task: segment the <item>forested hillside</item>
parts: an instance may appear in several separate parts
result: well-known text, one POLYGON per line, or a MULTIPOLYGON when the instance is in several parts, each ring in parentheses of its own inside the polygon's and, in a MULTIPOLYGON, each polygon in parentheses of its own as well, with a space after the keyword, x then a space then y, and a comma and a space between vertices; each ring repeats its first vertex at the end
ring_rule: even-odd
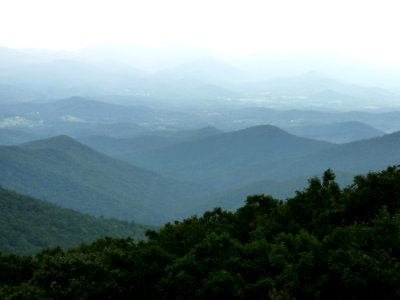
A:
POLYGON ((121 237, 125 237, 130 236, 138 240, 145 238, 144 232, 150 227, 128 222, 113 219, 97 218, 70 210, 61 208, 46 202, 22 195, 12 191, 0 188, 0 251, 8 253, 33 254, 46 247, 52 247, 59 246, 63 248, 68 248, 75 247, 84 242, 91 242, 98 238, 106 236, 121 237))
POLYGON ((15 146, 0 146, 0 182, 3 186, 17 191, 61 206, 97 216, 102 215, 127 220, 133 220, 138 223, 162 225, 166 221, 176 218, 176 208, 178 200, 186 199, 191 193, 196 192, 196 186, 168 179, 151 172, 108 157, 82 144, 67 136, 58 136, 49 139, 41 140, 15 146))
POLYGON ((121 155, 120 158, 144 168, 152 170, 158 173, 181 179, 188 178, 194 181, 222 187, 231 187, 237 185, 267 178, 268 170, 280 167, 288 161, 314 153, 320 150, 332 148, 335 144, 298 137, 288 133, 273 125, 261 125, 235 131, 211 136, 204 138, 172 145, 141 153, 121 155))
MULTIPOLYGON (((329 168, 336 170, 341 181, 360 173, 375 171, 400 162, 400 131, 378 137, 342 144, 336 144, 295 136, 275 126, 269 125, 259 125, 236 131, 223 133, 191 141, 156 147, 147 151, 127 153, 116 156, 119 158, 168 177, 179 179, 187 179, 214 187, 217 192, 223 192, 248 186, 253 186, 259 181, 276 181, 272 189, 262 191, 278 197, 284 195, 292 196, 293 189, 287 189, 279 187, 284 185, 286 181, 297 181, 296 188, 304 186, 304 180, 299 181, 298 178, 307 178, 320 173, 329 168)), ((253 189, 254 193, 261 189, 253 189)))
POLYGON ((147 231, 148 241, 135 242, 131 239, 118 239, 104 238, 65 252, 59 248, 44 250, 35 257, 0 255, 1 278, 0 297, 12 299, 399 299, 400 292, 400 168, 390 166, 385 171, 356 176, 352 185, 343 189, 339 187, 331 170, 326 170, 321 179, 314 177, 310 179, 308 187, 284 202, 265 195, 256 195, 248 197, 244 206, 233 212, 224 211, 218 208, 193 217, 167 224, 158 231, 147 231))

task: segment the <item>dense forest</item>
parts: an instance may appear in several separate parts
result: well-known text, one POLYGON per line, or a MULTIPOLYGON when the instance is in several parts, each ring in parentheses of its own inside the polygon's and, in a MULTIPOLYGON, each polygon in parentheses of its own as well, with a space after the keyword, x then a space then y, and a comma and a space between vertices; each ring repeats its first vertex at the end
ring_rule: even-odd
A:
POLYGON ((0 187, 0 252, 7 253, 16 253, 26 255, 36 253, 44 248, 59 246, 64 249, 78 246, 82 243, 92 242, 97 239, 104 236, 119 237, 124 237, 131 236, 138 240, 144 239, 146 230, 152 228, 148 226, 120 220, 101 217, 96 217, 71 210, 59 207, 50 203, 20 194, 0 187))
POLYGON ((392 166, 383 171, 356 176, 351 186, 342 189, 335 180, 335 174, 330 170, 325 171, 322 178, 311 178, 307 187, 285 202, 265 195, 248 196, 245 204, 234 212, 225 211, 219 208, 179 221, 168 223, 159 230, 148 230, 146 241, 135 241, 130 238, 105 238, 68 250, 58 248, 44 249, 34 257, 6 254, 0 255, 0 298, 7 299, 223 299, 399 299, 400 292, 400 168, 392 166))

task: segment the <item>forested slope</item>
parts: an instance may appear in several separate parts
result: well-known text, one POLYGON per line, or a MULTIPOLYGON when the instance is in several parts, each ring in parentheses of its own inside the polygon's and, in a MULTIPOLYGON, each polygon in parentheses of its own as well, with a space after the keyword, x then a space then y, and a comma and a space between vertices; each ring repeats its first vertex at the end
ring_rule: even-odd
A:
POLYGON ((51 204, 1 188, 0 189, 0 251, 4 252, 13 253, 32 254, 46 247, 52 247, 59 246, 63 248, 68 248, 79 245, 84 242, 90 242, 103 236, 124 237, 128 236, 138 239, 143 239, 145 231, 148 227, 130 222, 126 222, 113 219, 97 218, 70 210, 61 208, 51 204))
POLYGON ((183 201, 196 190, 195 186, 168 179, 151 172, 111 158, 88 147, 67 136, 59 136, 48 139, 39 140, 16 146, 0 146, 0 185, 34 197, 68 208, 98 216, 102 215, 147 224, 156 224, 160 225, 169 220, 176 218, 177 207, 179 200, 183 201))
POLYGON ((11 255, 0 255, 0 297, 15 299, 212 299, 399 299, 400 292, 400 169, 390 166, 387 170, 355 177, 353 185, 343 189, 339 187, 331 170, 327 170, 321 179, 314 177, 309 180, 309 186, 284 202, 265 195, 258 195, 248 197, 244 206, 232 213, 217 208, 202 215, 167 224, 158 231, 148 231, 148 240, 136 243, 129 239, 115 239, 107 238, 67 251, 59 249, 45 249, 34 258, 11 255))
POLYGON ((221 188, 230 188, 239 184, 247 183, 265 179, 269 169, 278 168, 288 161, 305 156, 320 150, 329 149, 336 146, 335 144, 298 137, 288 133, 274 126, 268 125, 260 125, 232 132, 224 133, 160 148, 140 154, 128 155, 122 155, 120 158, 139 166, 162 174, 181 179, 188 178, 197 182, 212 184, 221 188), (265 168, 259 166, 267 166, 265 168))

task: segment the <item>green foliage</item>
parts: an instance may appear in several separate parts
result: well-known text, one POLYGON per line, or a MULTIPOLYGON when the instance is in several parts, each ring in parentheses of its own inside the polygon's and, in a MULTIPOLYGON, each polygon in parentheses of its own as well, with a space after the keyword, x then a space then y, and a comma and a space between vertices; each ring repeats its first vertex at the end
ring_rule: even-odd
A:
POLYGON ((134 237, 139 240, 145 238, 144 233, 148 227, 129 222, 113 219, 97 218, 70 210, 60 208, 54 205, 38 200, 1 188, 0 189, 0 251, 8 253, 32 254, 46 247, 60 246, 66 248, 75 247, 84 242, 90 242, 103 236, 111 236, 115 237, 130 236, 134 237))
POLYGON ((0 297, 8 299, 238 299, 399 299, 400 292, 400 169, 391 167, 384 171, 355 177, 353 186, 341 189, 335 181, 335 174, 328 169, 321 178, 311 178, 308 187, 286 202, 262 195, 248 197, 245 205, 233 213, 216 208, 200 217, 194 216, 185 220, 167 224, 158 231, 147 231, 148 240, 136 243, 131 239, 104 238, 68 251, 59 248, 45 249, 33 258, 14 255, 0 255, 1 274, 7 274, 0 277, 0 297))
POLYGON ((181 217, 177 212, 179 207, 178 203, 198 191, 194 186, 167 179, 151 172, 108 157, 82 144, 67 136, 58 136, 49 139, 39 140, 16 146, 0 146, 0 184, 5 187, 53 203, 62 207, 71 209, 97 216, 103 216, 149 224, 160 225, 170 219, 181 217))

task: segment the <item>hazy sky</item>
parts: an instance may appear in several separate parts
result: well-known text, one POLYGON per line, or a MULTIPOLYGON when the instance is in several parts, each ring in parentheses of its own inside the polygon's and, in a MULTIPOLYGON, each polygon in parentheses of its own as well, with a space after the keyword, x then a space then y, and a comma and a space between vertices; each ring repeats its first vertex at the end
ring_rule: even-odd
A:
POLYGON ((174 44, 196 46, 234 55, 263 51, 274 52, 287 52, 308 50, 327 51, 372 60, 392 61, 400 65, 400 1, 396 0, 277 0, 273 1, 263 0, 201 0, 197 1, 189 0, 108 0, 0 0, 0 45, 17 48, 75 49, 94 44, 112 42, 127 42, 132 44, 157 47, 174 44))

